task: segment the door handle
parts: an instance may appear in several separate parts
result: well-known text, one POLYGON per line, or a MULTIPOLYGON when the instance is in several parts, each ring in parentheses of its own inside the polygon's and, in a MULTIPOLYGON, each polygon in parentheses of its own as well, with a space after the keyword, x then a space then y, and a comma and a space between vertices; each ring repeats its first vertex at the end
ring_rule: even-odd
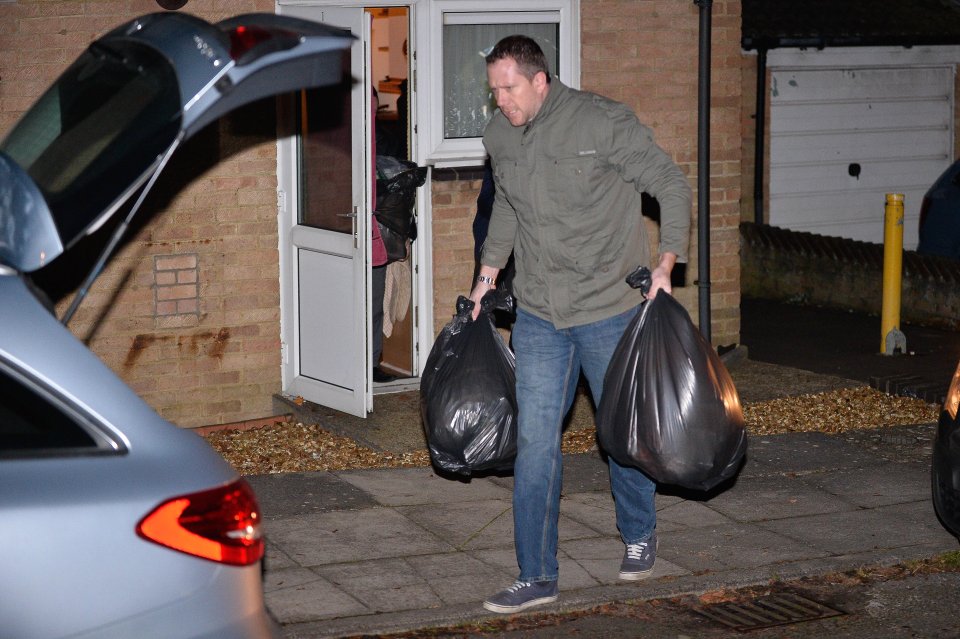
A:
POLYGON ((351 218, 351 231, 353 235, 354 241, 354 246, 355 250, 358 246, 357 229, 357 223, 358 207, 354 205, 352 213, 339 213, 335 216, 342 217, 351 218))

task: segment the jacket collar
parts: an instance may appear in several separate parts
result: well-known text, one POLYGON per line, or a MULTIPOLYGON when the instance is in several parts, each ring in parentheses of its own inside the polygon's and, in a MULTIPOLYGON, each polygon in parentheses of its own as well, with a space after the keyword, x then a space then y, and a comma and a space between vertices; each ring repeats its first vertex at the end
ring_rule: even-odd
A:
POLYGON ((570 89, 560 81, 557 77, 552 77, 550 84, 550 89, 537 115, 525 126, 524 133, 535 127, 537 123, 548 118, 553 111, 557 110, 569 95, 570 89))

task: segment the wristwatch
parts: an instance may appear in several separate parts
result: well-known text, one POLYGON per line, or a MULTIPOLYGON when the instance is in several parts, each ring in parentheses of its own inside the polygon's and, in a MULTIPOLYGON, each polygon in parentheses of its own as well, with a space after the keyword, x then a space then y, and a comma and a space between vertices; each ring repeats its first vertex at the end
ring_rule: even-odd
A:
POLYGON ((478 275, 476 279, 477 283, 484 283, 492 287, 495 287, 495 282, 494 278, 482 275, 478 275))

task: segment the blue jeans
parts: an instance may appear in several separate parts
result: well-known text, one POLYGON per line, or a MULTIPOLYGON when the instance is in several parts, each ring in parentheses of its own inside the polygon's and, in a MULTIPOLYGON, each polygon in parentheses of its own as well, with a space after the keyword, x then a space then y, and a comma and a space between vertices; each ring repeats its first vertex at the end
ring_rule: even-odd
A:
MULTIPOLYGON (((599 405, 606 370, 616 346, 630 321, 638 311, 638 307, 612 318, 566 329, 556 329, 553 324, 518 308, 511 340, 516 354, 516 373, 518 408, 518 453, 516 461, 513 500, 515 546, 522 581, 548 581, 558 579, 557 551, 559 507, 562 479, 561 431, 563 421, 574 400, 581 367, 588 382, 595 402, 599 405)), ((655 484, 638 469, 618 465, 611 457, 609 461, 610 483, 615 502, 617 524, 623 543, 634 543, 647 538, 656 527, 655 484)))

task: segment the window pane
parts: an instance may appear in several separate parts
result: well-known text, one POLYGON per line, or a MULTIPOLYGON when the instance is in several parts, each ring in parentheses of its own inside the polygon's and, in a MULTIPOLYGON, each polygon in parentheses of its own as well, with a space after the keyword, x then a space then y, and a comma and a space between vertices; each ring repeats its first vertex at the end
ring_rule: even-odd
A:
POLYGON ((180 98, 177 80, 170 62, 155 50, 145 45, 122 42, 107 47, 95 43, 73 64, 25 115, 3 143, 2 150, 24 168, 43 193, 62 237, 72 238, 78 235, 138 179, 175 140, 180 126, 180 98))
POLYGON ((48 398, 0 369, 0 458, 52 454, 56 452, 98 450, 97 441, 73 418, 48 398))
POLYGON ((443 28, 443 56, 444 139, 480 137, 496 106, 487 83, 485 57, 499 40, 510 35, 521 34, 533 37, 544 51, 552 76, 559 73, 559 23, 509 23, 505 24, 446 24, 443 28))
POLYGON ((299 94, 298 117, 300 200, 298 224, 344 233, 352 233, 353 184, 353 164, 351 98, 349 87, 336 86, 304 91, 299 94))

